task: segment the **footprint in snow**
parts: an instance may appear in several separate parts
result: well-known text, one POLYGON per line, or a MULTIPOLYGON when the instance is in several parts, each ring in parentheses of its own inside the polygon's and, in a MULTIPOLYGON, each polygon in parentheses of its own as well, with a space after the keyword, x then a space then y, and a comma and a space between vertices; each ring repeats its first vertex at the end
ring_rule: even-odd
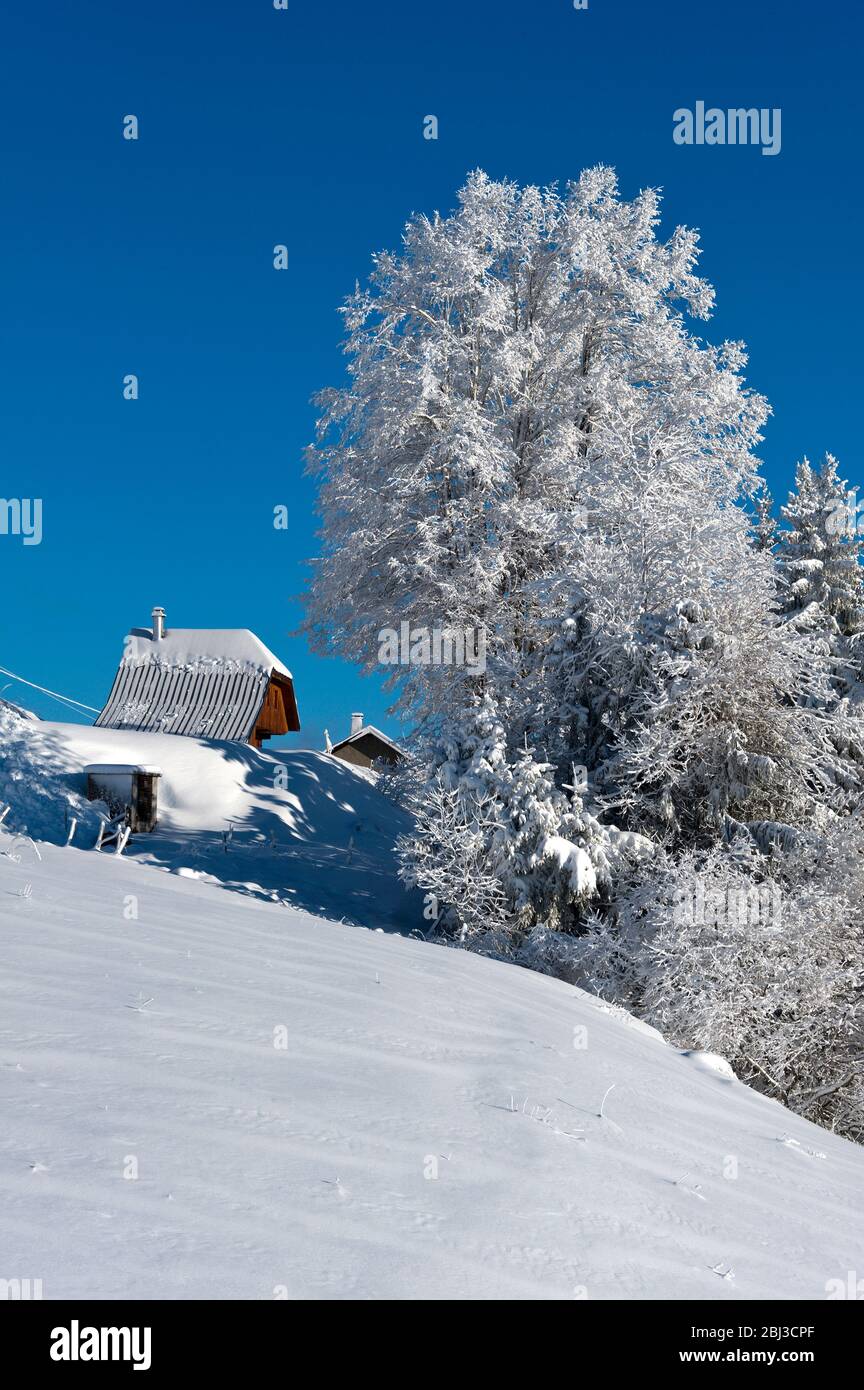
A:
POLYGON ((708 1201, 703 1193, 700 1184, 686 1181, 692 1176, 688 1173, 684 1173, 677 1180, 667 1180, 674 1186, 688 1195, 702 1201, 708 1201))
POLYGON ((786 1135, 782 1135, 778 1137, 778 1142, 800 1153, 812 1157, 826 1160, 827 1156, 824 1152, 807 1148, 790 1136, 786 1135))

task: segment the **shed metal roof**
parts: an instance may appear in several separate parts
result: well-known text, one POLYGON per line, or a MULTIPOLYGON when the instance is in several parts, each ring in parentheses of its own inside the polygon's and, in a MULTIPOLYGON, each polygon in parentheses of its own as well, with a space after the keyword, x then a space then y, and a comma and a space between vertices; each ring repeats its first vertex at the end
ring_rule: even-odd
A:
POLYGON ((158 640, 148 629, 134 629, 125 639, 123 656, 106 704, 94 723, 97 727, 120 728, 232 741, 248 741, 256 725, 272 674, 291 685, 292 678, 286 667, 249 630, 172 630, 158 640))

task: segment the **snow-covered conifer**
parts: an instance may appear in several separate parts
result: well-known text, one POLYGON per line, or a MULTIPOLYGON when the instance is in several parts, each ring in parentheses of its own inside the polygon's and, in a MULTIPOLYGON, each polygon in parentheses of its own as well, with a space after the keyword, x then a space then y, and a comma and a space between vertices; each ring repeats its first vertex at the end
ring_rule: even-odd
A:
POLYGON ((777 521, 773 513, 773 500, 767 486, 763 486, 757 494, 755 505, 755 514, 752 522, 751 531, 753 542, 758 551, 772 552, 777 543, 777 521))
POLYGON ((570 795, 554 784, 551 767, 525 746, 508 759, 506 735, 487 694, 463 725, 451 725, 432 753, 425 781, 417 787, 414 800, 416 830, 399 843, 404 880, 436 895, 458 920, 463 934, 475 939, 483 922, 489 930, 506 925, 514 942, 537 920, 559 928, 574 908, 591 899, 608 875, 608 834, 582 804, 578 786, 569 787, 570 795), (498 885, 500 896, 490 891, 492 882, 498 885))
POLYGON ((782 611, 785 619, 801 630, 825 635, 836 650, 840 639, 854 638, 864 630, 864 588, 861 569, 861 537, 858 532, 854 493, 838 475, 838 461, 828 453, 819 469, 814 469, 806 458, 796 466, 796 487, 781 512, 787 527, 779 533, 778 565, 782 584, 782 611))

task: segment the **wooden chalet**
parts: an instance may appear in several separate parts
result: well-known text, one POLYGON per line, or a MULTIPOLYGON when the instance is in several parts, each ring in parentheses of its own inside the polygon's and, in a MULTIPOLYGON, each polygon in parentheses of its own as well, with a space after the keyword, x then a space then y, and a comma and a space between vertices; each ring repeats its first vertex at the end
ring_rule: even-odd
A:
POLYGON ((105 706, 95 722, 96 727, 144 731, 241 742, 260 748, 265 739, 299 730, 300 726, 292 674, 251 631, 243 629, 166 629, 164 609, 153 610, 153 629, 133 629, 125 639, 123 656, 105 706))

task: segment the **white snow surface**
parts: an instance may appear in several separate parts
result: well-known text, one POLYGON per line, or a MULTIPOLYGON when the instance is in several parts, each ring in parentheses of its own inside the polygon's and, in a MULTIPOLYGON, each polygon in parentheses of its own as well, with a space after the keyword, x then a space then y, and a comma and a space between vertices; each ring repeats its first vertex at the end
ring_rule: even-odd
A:
MULTIPOLYGON (((396 877, 393 842, 410 827, 410 819, 375 791, 374 779, 339 759, 320 752, 282 749, 271 754, 237 743, 45 721, 38 724, 29 744, 69 790, 86 793, 85 767, 101 763, 159 767, 157 832, 133 837, 128 854, 172 871, 192 869, 205 879, 269 901, 275 894, 292 904, 332 918, 403 931, 429 928, 423 916, 423 894, 406 892, 396 877), (222 835, 231 831, 230 849, 226 854, 222 835)), ((45 810, 25 828, 37 838, 59 839, 63 821, 58 800, 54 826, 47 826, 45 810)), ((90 848, 97 838, 94 825, 81 825, 76 832, 75 847, 90 848)))
POLYGON ((131 631, 124 640, 123 664, 162 664, 180 667, 214 666, 229 669, 252 667, 268 674, 275 671, 290 678, 291 673, 254 633, 246 629, 166 629, 165 635, 159 640, 154 639, 151 630, 139 628, 131 631))
POLYGON ((506 964, 381 931, 344 926, 124 858, 43 844, 40 858, 19 843, 20 863, 0 856, 0 1083, 4 1120, 0 1137, 0 1276, 42 1278, 45 1298, 602 1299, 627 1298, 824 1298, 826 1282, 861 1266, 863 1151, 692 1060, 576 989, 506 964))
POLYGON ((862 1266, 864 1150, 807 1123, 736 1081, 724 1059, 668 1047, 655 1031, 561 981, 416 938, 423 906, 396 883, 391 842, 405 822, 367 778, 325 754, 279 753, 185 738, 41 723, 32 729, 33 765, 57 780, 24 809, 36 819, 95 762, 159 764, 162 824, 155 836, 136 835, 123 858, 83 848, 63 848, 0 829, 0 1278, 41 1278, 46 1298, 673 1299, 826 1298, 826 1283, 862 1266))

